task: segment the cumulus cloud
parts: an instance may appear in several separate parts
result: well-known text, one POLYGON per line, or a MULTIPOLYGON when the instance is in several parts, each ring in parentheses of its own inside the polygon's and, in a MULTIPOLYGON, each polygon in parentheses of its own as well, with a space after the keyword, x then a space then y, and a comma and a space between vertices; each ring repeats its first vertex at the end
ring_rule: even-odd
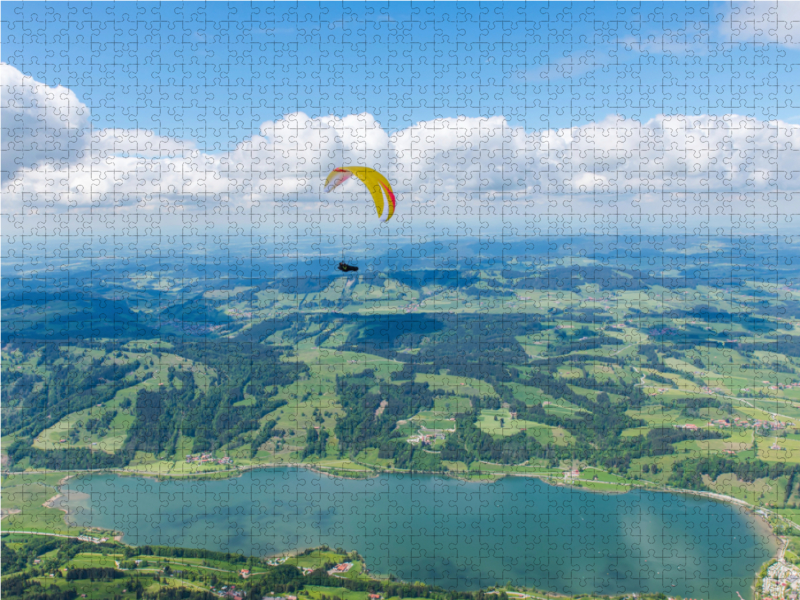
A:
POLYGON ((800 126, 778 121, 762 121, 745 116, 659 116, 643 123, 614 116, 578 127, 529 131, 511 126, 504 117, 476 118, 458 117, 420 122, 389 135, 371 114, 311 118, 301 112, 262 124, 260 130, 229 151, 207 153, 191 141, 168 138, 143 130, 91 129, 87 110, 68 89, 46 87, 4 66, 3 85, 13 89, 2 109, 5 130, 7 109, 16 134, 4 148, 3 161, 13 162, 3 183, 5 210, 19 214, 128 215, 170 214, 212 218, 216 215, 241 215, 250 219, 289 213, 323 219, 330 214, 367 214, 371 210, 366 192, 353 179, 334 194, 321 193, 326 174, 337 165, 364 165, 379 169, 391 179, 398 195, 397 224, 410 223, 415 216, 453 218, 468 215, 501 215, 518 223, 517 216, 609 214, 657 215, 672 211, 685 214, 788 213, 800 196, 800 126))
POLYGON ((0 119, 2 123, 2 180, 6 181, 18 170, 49 166, 62 166, 69 162, 79 159, 90 131, 89 112, 87 108, 72 91, 62 86, 50 87, 36 81, 9 65, 0 62, 0 86, 2 90, 2 99, 0 103, 0 119))

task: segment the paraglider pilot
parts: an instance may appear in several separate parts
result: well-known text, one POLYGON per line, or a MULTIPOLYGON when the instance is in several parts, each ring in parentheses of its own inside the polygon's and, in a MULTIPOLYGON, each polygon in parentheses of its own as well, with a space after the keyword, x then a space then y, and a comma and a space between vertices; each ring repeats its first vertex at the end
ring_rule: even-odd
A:
POLYGON ((347 264, 341 261, 338 265, 337 269, 343 272, 355 272, 359 270, 357 266, 352 266, 347 264))
MULTIPOLYGON (((372 197, 378 217, 385 222, 390 220, 394 214, 396 206, 396 197, 390 183, 382 174, 375 170, 367 167, 347 166, 336 168, 330 172, 325 182, 325 192, 329 192, 346 182, 353 175, 365 185, 372 197)), ((341 262, 336 266, 339 271, 346 272, 358 272, 358 267, 341 262)))

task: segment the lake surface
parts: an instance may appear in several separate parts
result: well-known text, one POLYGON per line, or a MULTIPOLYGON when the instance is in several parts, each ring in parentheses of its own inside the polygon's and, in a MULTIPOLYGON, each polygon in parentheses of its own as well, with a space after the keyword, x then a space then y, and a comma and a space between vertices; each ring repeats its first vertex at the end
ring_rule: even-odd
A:
POLYGON ((92 475, 70 480, 62 489, 61 505, 75 524, 120 530, 129 545, 158 544, 267 555, 326 544, 360 552, 372 572, 396 574, 401 579, 460 589, 475 589, 506 582, 569 594, 586 593, 664 592, 668 595, 717 600, 735 598, 737 590, 745 599, 752 598, 753 579, 761 565, 775 553, 776 544, 764 522, 737 507, 696 497, 639 491, 606 495, 550 485, 533 478, 508 478, 492 483, 476 483, 432 476, 387 474, 368 480, 345 480, 294 468, 255 470, 229 480, 168 480, 112 475, 92 475))

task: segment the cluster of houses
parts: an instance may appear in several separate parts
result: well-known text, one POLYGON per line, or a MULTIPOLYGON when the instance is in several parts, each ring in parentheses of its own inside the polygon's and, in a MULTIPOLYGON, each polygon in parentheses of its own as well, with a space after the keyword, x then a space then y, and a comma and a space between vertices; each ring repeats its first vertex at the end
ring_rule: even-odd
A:
POLYGON ((275 558, 265 559, 265 563, 269 566, 277 566, 284 563, 287 559, 288 561, 288 556, 284 556, 279 558, 275 558))
POLYGON ((773 390, 784 389, 793 389, 800 388, 800 382, 786 383, 787 384, 777 383, 771 386, 771 382, 767 381, 762 381, 762 384, 769 385, 769 389, 773 390))
MULTIPOLYGON (((766 428, 776 430, 781 430, 787 428, 787 423, 780 421, 765 421, 756 419, 752 422, 738 417, 734 417, 733 422, 723 419, 719 419, 708 421, 708 427, 714 427, 725 428, 736 427, 762 429, 766 428)), ((699 430, 698 426, 692 423, 688 424, 677 425, 675 427, 690 430, 699 430)))
POLYGON ((770 385, 770 389, 793 389, 800 388, 800 382, 792 382, 794 383, 790 383, 784 384, 778 383, 777 385, 771 386, 770 385))
POLYGON ((220 597, 226 598, 230 598, 233 600, 243 600, 246 594, 244 590, 236 589, 235 584, 230 586, 224 586, 217 590, 212 587, 211 589, 212 593, 216 593, 220 597))
POLYGON ((751 426, 757 429, 765 428, 777 430, 784 429, 786 428, 787 424, 783 422, 779 421, 769 421, 755 420, 751 425, 746 422, 740 426, 747 427, 751 426))
POLYGON ((109 538, 99 538, 91 536, 85 535, 81 535, 77 537, 79 541, 88 542, 98 544, 106 542, 109 538))
POLYGON ((203 464, 207 463, 225 465, 232 465, 233 461, 231 458, 226 456, 222 458, 214 458, 212 454, 208 453, 206 454, 186 455, 186 463, 189 464, 194 463, 203 464))
POLYGON ((444 440, 445 438, 444 433, 436 433, 434 434, 420 434, 409 437, 407 440, 408 443, 413 444, 429 445, 437 440, 444 440))
POLYGON ((293 595, 290 595, 286 596, 265 596, 260 600, 297 600, 297 597, 293 595))
POLYGON ((342 574, 348 572, 353 566, 353 562, 347 562, 338 564, 328 571, 328 574, 331 575, 342 574))
POLYGON ((796 600, 800 591, 800 572, 797 568, 783 561, 779 561, 768 568, 767 573, 762 582, 762 594, 763 600, 796 600))
MULTIPOLYGON (((701 387, 701 391, 706 394, 713 395, 719 393, 727 393, 727 390, 721 387, 717 386, 712 387, 708 386, 701 387)), ((695 374, 704 375, 706 373, 701 372, 695 372, 695 374)))
MULTIPOLYGON (((431 444, 437 440, 445 440, 445 433, 452 433, 456 431, 455 427, 448 429, 436 429, 432 430, 422 427, 422 431, 418 434, 407 438, 407 442, 413 444, 418 444, 427 445, 431 444)), ((455 418, 450 417, 446 420, 454 422, 455 418)), ((462 387, 465 383, 461 383, 462 387)))
MULTIPOLYGON (((761 384, 768 385, 770 390, 789 390, 796 389, 800 388, 800 382, 795 382, 783 384, 784 383, 778 383, 771 386, 771 382, 764 380, 761 384)), ((748 387, 739 388, 741 392, 755 392, 756 390, 748 387)))

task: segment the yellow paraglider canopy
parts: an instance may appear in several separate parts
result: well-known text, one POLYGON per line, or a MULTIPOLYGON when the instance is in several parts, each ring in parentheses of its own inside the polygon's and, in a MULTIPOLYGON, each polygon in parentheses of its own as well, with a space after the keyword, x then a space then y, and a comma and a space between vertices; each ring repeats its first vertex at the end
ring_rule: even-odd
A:
POLYGON ((338 187, 354 175, 366 186, 370 193, 374 202, 378 216, 383 218, 385 204, 389 204, 384 221, 390 220, 394 214, 396 205, 396 197, 388 180, 376 170, 366 167, 348 166, 334 169, 328 176, 325 183, 325 191, 328 192, 338 187))

